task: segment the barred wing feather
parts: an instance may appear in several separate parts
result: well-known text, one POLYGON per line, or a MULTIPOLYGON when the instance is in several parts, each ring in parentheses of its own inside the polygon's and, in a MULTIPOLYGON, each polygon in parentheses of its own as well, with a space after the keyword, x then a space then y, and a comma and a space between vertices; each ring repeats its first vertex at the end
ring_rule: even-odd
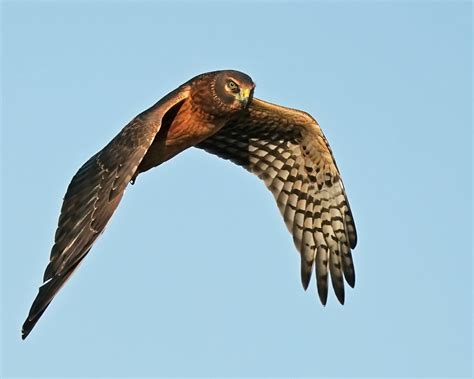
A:
POLYGON ((355 283, 355 275, 351 251, 356 245, 356 229, 341 177, 328 143, 317 122, 307 113, 271 104, 258 99, 253 99, 248 111, 238 118, 233 120, 213 136, 196 146, 220 157, 229 160, 243 167, 263 180, 268 189, 272 192, 286 224, 301 255, 301 276, 303 287, 307 289, 315 266, 318 293, 322 303, 326 305, 329 273, 335 293, 340 302, 344 304, 344 292, 343 277, 352 288, 355 283))

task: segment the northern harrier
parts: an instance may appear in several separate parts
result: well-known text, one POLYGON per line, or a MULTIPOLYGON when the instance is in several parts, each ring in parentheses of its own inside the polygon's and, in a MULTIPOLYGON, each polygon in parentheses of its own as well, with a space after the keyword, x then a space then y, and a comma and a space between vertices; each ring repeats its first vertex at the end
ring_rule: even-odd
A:
POLYGON ((128 184, 134 181, 139 174, 161 164, 186 149, 193 146, 234 162, 262 179, 274 196, 286 224, 301 255, 301 278, 304 289, 308 287, 314 266, 319 298, 324 305, 327 300, 329 272, 335 293, 340 303, 344 303, 343 277, 350 286, 354 287, 355 277, 351 251, 356 245, 356 232, 354 222, 340 174, 328 143, 317 122, 305 112, 268 103, 253 97, 255 85, 249 76, 238 71, 226 70, 198 75, 167 95, 150 108, 137 116, 109 143, 82 166, 72 179, 64 198, 49 262, 45 271, 42 285, 22 329, 22 339, 26 338, 54 297, 91 249, 117 207, 128 184))

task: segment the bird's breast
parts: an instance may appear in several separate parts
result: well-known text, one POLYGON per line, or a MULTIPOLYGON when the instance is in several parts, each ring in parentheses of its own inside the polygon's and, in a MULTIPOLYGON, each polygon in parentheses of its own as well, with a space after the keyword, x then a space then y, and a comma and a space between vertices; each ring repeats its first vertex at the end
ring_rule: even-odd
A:
POLYGON ((202 112, 199 108, 195 109, 191 101, 185 101, 180 107, 177 113, 171 118, 165 116, 161 121, 162 125, 147 152, 143 158, 133 178, 134 179, 142 172, 144 172, 165 162, 186 149, 196 145, 208 138, 220 130, 225 124, 227 119, 216 117, 202 112))
POLYGON ((226 120, 203 113, 193 109, 191 104, 184 104, 181 108, 169 127, 168 131, 165 138, 165 160, 169 159, 180 152, 188 148, 196 145, 208 138, 220 130, 225 124, 226 120))

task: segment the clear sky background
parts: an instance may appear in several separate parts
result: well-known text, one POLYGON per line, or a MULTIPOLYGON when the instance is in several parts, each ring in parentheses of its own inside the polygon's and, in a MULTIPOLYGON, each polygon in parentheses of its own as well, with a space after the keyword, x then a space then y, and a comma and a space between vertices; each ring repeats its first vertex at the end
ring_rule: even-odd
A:
POLYGON ((9 2, 2 2, 2 216, 1 257, 2 375, 7 377, 128 376, 471 376, 472 372, 472 55, 472 5, 468 2, 153 2, 9 2), (359 243, 354 253, 357 276, 356 289, 348 291, 346 305, 340 307, 331 291, 327 307, 320 305, 313 282, 306 293, 300 285, 300 260, 271 195, 257 178, 228 162, 192 149, 142 176, 127 192, 111 223, 76 274, 61 291, 26 341, 20 340, 20 329, 38 288, 48 259, 62 198, 72 175, 90 156, 105 145, 130 119, 197 73, 230 67, 249 73, 257 84, 256 97, 307 111, 319 121, 332 146, 348 192, 359 233, 359 243))

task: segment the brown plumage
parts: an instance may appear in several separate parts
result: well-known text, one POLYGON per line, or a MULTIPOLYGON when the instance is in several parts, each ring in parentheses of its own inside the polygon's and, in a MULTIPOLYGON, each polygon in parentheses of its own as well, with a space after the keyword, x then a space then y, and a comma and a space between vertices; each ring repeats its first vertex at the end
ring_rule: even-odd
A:
POLYGON ((139 174, 161 164, 187 148, 194 146, 231 161, 258 175, 273 194, 287 226, 301 255, 301 278, 304 289, 308 287, 313 269, 315 266, 318 294, 323 305, 327 300, 329 273, 337 299, 344 304, 344 277, 349 286, 354 287, 355 276, 351 253, 356 244, 356 230, 340 174, 328 143, 316 121, 308 113, 271 104, 253 97, 254 84, 248 75, 235 71, 227 70, 202 74, 190 80, 166 96, 153 106, 136 117, 106 146, 83 165, 69 184, 63 203, 49 263, 45 271, 42 285, 22 329, 22 339, 26 338, 56 294, 79 265, 103 230, 119 203, 128 183, 135 180, 139 174))

